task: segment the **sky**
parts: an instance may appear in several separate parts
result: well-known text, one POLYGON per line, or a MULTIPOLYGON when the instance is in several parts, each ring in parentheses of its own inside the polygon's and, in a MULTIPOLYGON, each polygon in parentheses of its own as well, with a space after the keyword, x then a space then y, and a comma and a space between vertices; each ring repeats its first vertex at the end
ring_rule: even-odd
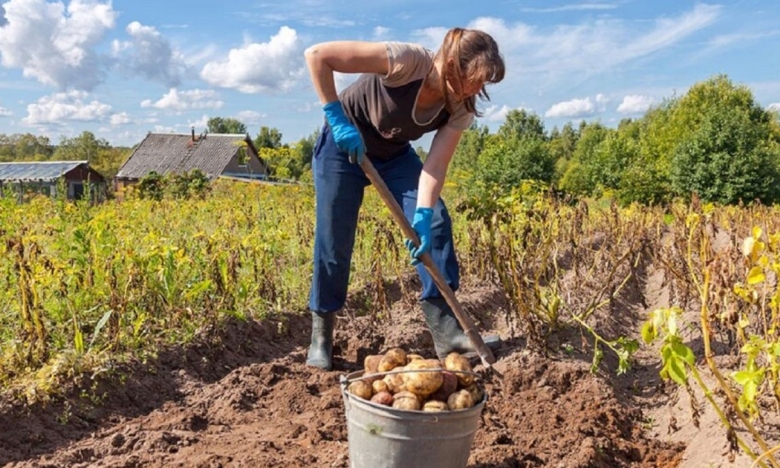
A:
MULTIPOLYGON (((726 74, 735 84, 748 86, 760 106, 780 111, 780 2, 773 0, 738 0, 704 3, 679 0, 616 0, 571 2, 550 0, 450 0, 266 0, 262 1, 96 0, 0 0, 0 134, 30 133, 49 137, 53 144, 88 131, 116 146, 134 146, 149 132, 202 133, 211 117, 240 119, 254 138, 262 126, 279 129, 286 144, 311 135, 323 122, 322 110, 304 63, 303 51, 314 43, 335 40, 396 41, 419 43, 435 52, 448 29, 457 26, 484 30, 496 39, 506 64, 505 80, 488 88, 492 101, 477 103, 484 115, 477 122, 497 131, 509 110, 522 109, 539 115, 548 131, 569 122, 596 121, 614 127, 623 118, 640 118, 652 106, 685 93, 691 86, 719 74, 726 74)), ((339 91, 356 79, 355 75, 337 75, 339 91)), ((429 136, 415 143, 427 149, 429 136)))

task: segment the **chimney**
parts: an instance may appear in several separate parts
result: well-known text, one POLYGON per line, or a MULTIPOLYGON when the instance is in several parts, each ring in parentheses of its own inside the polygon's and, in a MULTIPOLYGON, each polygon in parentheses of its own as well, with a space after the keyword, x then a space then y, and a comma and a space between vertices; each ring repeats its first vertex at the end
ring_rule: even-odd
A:
POLYGON ((194 143, 195 140, 195 135, 194 126, 192 126, 191 129, 191 138, 194 143))

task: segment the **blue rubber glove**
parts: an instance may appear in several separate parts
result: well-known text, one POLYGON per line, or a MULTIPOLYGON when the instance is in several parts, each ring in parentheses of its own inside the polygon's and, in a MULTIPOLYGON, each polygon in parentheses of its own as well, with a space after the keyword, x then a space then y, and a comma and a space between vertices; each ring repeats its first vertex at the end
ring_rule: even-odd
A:
POLYGON ((433 212, 433 208, 417 207, 412 222, 412 226, 420 240, 420 245, 416 246, 410 239, 406 239, 405 243, 410 252, 412 259, 411 265, 416 265, 420 263, 420 258, 422 254, 429 251, 431 246, 431 228, 433 212))
POLYGON ((337 147, 348 154, 349 161, 354 164, 361 164, 365 153, 363 142, 360 133, 347 117, 344 112, 340 101, 336 100, 327 104, 323 108, 324 112, 331 129, 337 147))

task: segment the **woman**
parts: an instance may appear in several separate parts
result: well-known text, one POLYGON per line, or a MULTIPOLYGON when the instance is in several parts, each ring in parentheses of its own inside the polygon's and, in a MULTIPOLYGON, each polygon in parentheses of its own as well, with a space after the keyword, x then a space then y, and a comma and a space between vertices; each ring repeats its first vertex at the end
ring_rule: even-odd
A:
POLYGON ((313 168, 316 196, 316 224, 313 279, 310 297, 313 325, 307 365, 331 370, 333 334, 336 313, 345 303, 358 214, 365 188, 370 183, 359 165, 364 157, 369 158, 406 214, 421 241, 419 248, 407 240, 407 245, 422 281, 421 306, 433 338, 437 356, 442 358, 452 351, 470 352, 473 348, 418 257, 428 251, 453 290, 458 288, 459 272, 453 245, 451 219, 440 197, 449 163, 463 131, 470 127, 476 114, 476 96, 489 100, 485 85, 502 81, 505 71, 503 59, 493 38, 482 31, 455 28, 448 31, 440 48, 435 54, 417 44, 390 42, 330 42, 314 45, 306 50, 305 57, 315 89, 323 105, 326 121, 314 149, 313 168), (409 143, 432 131, 436 132, 424 165, 409 143), (337 95, 333 72, 362 73, 358 80, 337 95))

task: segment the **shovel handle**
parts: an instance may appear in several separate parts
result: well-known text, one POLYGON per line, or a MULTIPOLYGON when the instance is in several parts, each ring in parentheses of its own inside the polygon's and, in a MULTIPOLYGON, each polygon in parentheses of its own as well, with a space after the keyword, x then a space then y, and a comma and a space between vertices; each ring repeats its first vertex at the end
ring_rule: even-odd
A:
MULTIPOLYGON (((420 260, 432 278, 435 284, 446 301, 451 308, 457 320, 463 329, 464 333, 474 347, 484 366, 488 369, 496 360, 492 352, 485 344, 471 319, 463 309, 446 280, 435 264, 430 254, 426 252, 421 255, 420 260)), ((411 240, 416 246, 420 246, 420 240, 416 232, 407 219, 402 209, 389 190, 368 157, 363 157, 361 167, 372 184, 376 189, 390 211, 406 237, 411 240)))

